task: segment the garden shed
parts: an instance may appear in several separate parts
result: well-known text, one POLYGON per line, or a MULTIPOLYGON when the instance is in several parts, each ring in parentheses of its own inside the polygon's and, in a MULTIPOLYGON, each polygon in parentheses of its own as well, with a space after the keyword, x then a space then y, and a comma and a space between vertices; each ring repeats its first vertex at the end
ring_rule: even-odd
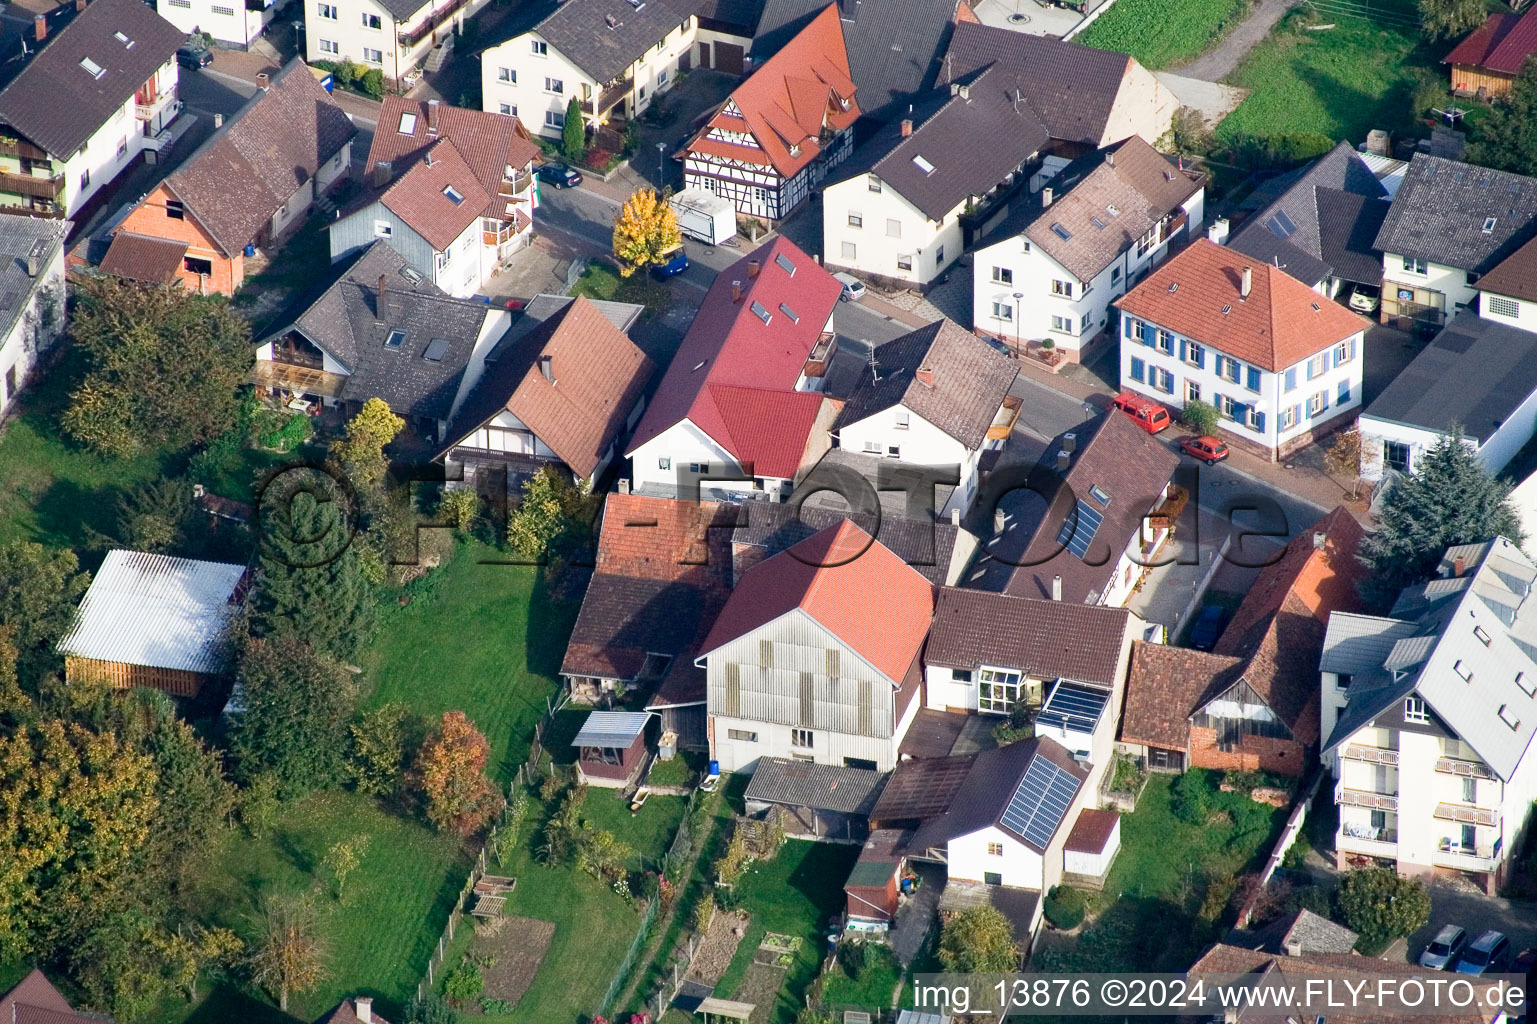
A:
POLYGON ((911 832, 887 829, 871 832, 845 884, 847 921, 849 930, 885 932, 895 917, 899 902, 900 883, 906 842, 911 832))
POLYGON ((595 711, 588 716, 571 745, 578 749, 577 767, 587 784, 611 788, 623 788, 642 765, 647 754, 646 729, 653 716, 648 712, 620 712, 595 711))
POLYGON ((1114 810, 1084 808, 1079 814, 1064 844, 1064 866, 1062 882, 1097 889, 1102 888, 1107 874, 1120 848, 1120 814, 1114 810))

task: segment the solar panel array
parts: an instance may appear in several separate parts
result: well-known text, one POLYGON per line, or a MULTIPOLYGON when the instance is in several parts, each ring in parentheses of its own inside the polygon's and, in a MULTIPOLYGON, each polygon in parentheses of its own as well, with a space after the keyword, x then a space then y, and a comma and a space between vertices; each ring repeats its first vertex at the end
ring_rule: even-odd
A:
POLYGON ((1064 523, 1057 538, 1057 544, 1065 544, 1071 553, 1083 560, 1103 520, 1103 514, 1081 498, 1077 503, 1075 516, 1068 518, 1064 523))
POLYGON ((1078 780, 1070 773, 1043 757, 1035 756, 1002 816, 1001 823, 1038 848, 1044 849, 1067 812, 1078 786, 1078 780))
POLYGON ((1048 726, 1080 732, 1091 733, 1108 701, 1108 692, 1099 689, 1064 681, 1056 684, 1037 717, 1037 721, 1048 726))

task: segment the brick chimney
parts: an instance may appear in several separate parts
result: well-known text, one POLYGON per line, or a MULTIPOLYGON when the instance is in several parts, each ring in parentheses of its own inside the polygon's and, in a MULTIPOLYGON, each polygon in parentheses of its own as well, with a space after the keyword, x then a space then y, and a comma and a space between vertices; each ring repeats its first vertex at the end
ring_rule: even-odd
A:
POLYGON ((925 365, 919 367, 916 371, 915 376, 917 381, 929 387, 933 387, 935 374, 932 366, 925 365))
POLYGON ((1053 203, 1054 193, 1052 188, 1048 186, 1041 189, 1041 202, 1043 208, 1049 207, 1053 203))
POLYGON ((372 997, 354 997, 354 1010, 356 1018, 363 1024, 371 1024, 372 1019, 371 1014, 372 997))
POLYGON ((427 105, 427 115, 428 129, 431 134, 438 134, 440 130, 439 123, 439 113, 440 101, 436 99, 430 99, 427 105))
POLYGON ((1241 272, 1241 279, 1240 298, 1246 300, 1250 295, 1252 288, 1252 268, 1248 266, 1244 266, 1241 272))
POLYGON ((1453 561, 1453 578, 1459 578, 1465 575, 1467 567, 1465 558, 1461 556, 1456 556, 1453 561))
POLYGON ((756 278, 759 274, 761 270, 761 264, 759 260, 753 259, 748 262, 748 278, 756 278))
POLYGON ((733 303, 740 302, 742 295, 742 285, 740 281, 735 280, 731 282, 732 296, 733 303))
POLYGON ((911 118, 903 118, 900 124, 901 136, 905 138, 911 136, 913 129, 913 122, 911 118))
POLYGON ((36 14, 34 20, 36 41, 40 43, 46 39, 48 30, 46 16, 42 14, 36 14))

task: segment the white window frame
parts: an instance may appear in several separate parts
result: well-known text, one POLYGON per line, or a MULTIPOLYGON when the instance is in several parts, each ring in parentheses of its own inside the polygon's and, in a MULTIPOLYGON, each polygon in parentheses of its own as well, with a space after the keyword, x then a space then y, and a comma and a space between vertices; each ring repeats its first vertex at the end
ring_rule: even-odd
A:
POLYGON ((547 57, 548 53, 548 45, 546 41, 536 39, 531 41, 531 51, 532 55, 542 57, 547 57))
POLYGON ((383 62, 383 54, 381 49, 364 47, 362 51, 363 62, 382 66, 383 62))
POLYGON ((361 12, 361 22, 364 29, 377 31, 382 29, 382 19, 379 15, 368 12, 361 12))
POLYGON ((339 55, 340 51, 339 43, 337 41, 320 38, 318 42, 320 52, 335 55, 339 55))
POLYGON ((550 76, 545 76, 544 81, 544 92, 551 95, 564 95, 564 84, 562 79, 557 78, 550 76))
POLYGON ((1011 286, 1013 283, 1013 273, 1012 268, 997 266, 992 266, 992 281, 994 284, 1007 285, 1011 286))
POLYGON ((1429 721, 1428 708, 1423 698, 1415 695, 1404 698, 1403 717, 1406 722, 1424 723, 1429 721))
POLYGON ((978 709, 980 713, 999 714, 1008 714, 1019 700, 1025 685, 1021 671, 987 666, 981 666, 978 675, 978 709))
POLYGON ((1013 307, 1011 303, 994 301, 992 304, 992 315, 993 319, 1009 323, 1013 323, 1013 307))
POLYGON ((505 67, 497 67, 497 81, 502 83, 513 84, 517 84, 516 69, 505 67))

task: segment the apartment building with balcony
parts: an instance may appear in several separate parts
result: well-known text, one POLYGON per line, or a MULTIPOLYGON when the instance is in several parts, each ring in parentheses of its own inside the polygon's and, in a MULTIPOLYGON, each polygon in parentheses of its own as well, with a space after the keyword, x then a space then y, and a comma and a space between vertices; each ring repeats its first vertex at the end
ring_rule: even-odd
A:
POLYGON ((487 46, 480 54, 483 110, 519 118, 534 132, 553 139, 561 139, 571 99, 577 99, 587 130, 630 121, 648 108, 657 95, 668 90, 691 61, 697 21, 695 15, 676 10, 660 0, 566 0, 532 28, 487 46))
POLYGON ((158 149, 157 137, 181 110, 175 52, 185 39, 182 33, 140 0, 81 0, 35 17, 33 27, 0 65, 0 208, 65 218, 136 162, 145 151, 158 149))
POLYGON ((1281 269, 1200 238, 1114 304, 1121 310, 1120 373, 1122 386, 1178 410, 1196 399, 1216 407, 1221 415, 1219 434, 1228 443, 1274 462, 1311 443, 1342 423, 1362 403, 1364 333, 1370 322, 1316 292, 1281 269))
POLYGON ((1184 170, 1135 135, 1066 165, 981 240, 973 260, 974 330, 1022 351, 1039 351, 1045 341, 1068 362, 1079 362, 1097 352, 1101 340, 1115 340, 1112 303, 1201 229, 1204 218, 1204 174, 1184 170))
POLYGON ((261 36, 276 15, 278 7, 276 0, 158 0, 156 8, 162 16, 185 34, 206 33, 218 42, 246 49, 261 36))
POLYGON ((456 31, 490 0, 304 0, 305 60, 311 63, 320 60, 339 62, 346 60, 381 71, 387 83, 398 85, 421 68, 439 47, 445 52, 453 46, 456 31))
POLYGON ((1537 791, 1537 759, 1528 748, 1537 726, 1537 607, 1528 603, 1537 567, 1508 539, 1449 547, 1433 579, 1404 590, 1388 617, 1335 613, 1330 619, 1320 664, 1323 761, 1332 772, 1340 818, 1335 847, 1339 866, 1383 862, 1408 875, 1467 875, 1479 882, 1491 896, 1507 880, 1511 854, 1522 846, 1537 791))

